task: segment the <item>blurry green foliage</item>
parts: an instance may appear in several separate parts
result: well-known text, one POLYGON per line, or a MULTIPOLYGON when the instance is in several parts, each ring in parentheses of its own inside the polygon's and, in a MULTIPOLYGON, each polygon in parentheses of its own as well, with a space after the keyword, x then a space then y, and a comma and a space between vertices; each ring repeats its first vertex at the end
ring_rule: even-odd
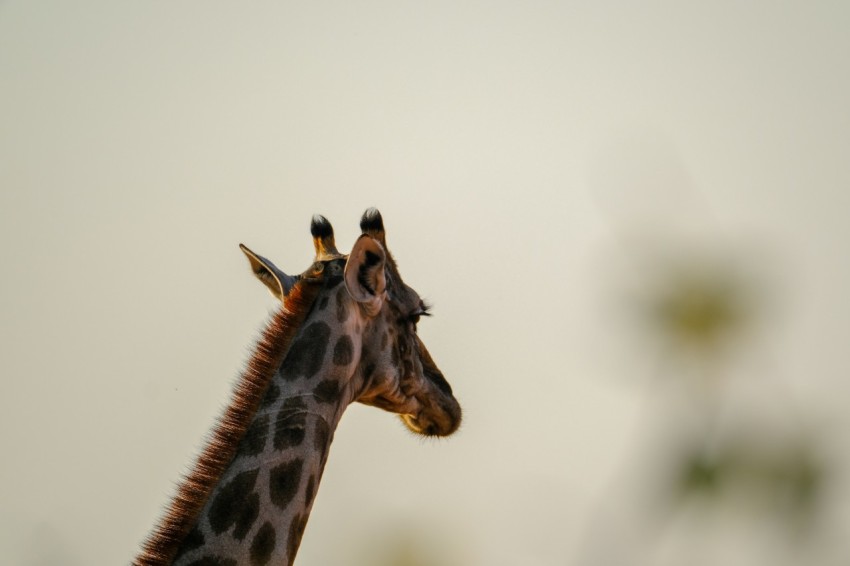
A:
POLYGON ((676 488, 684 495, 715 496, 720 489, 720 482, 725 478, 723 465, 716 462, 705 454, 699 453, 689 454, 680 464, 681 468, 677 475, 676 488))
MULTIPOLYGON (((664 486, 675 503, 693 502, 703 506, 752 511, 759 521, 771 521, 798 534, 815 526, 814 515, 826 505, 827 464, 818 451, 817 437, 799 429, 791 434, 787 428, 744 427, 733 439, 718 443, 714 433, 723 428, 723 420, 747 407, 737 396, 741 390, 730 386, 728 364, 712 363, 726 358, 729 346, 740 352, 748 346, 746 332, 756 326, 769 292, 767 281, 755 277, 754 266, 716 256, 711 258, 694 253, 667 257, 643 271, 648 275, 644 292, 636 302, 645 330, 671 347, 666 353, 673 356, 694 354, 703 371, 699 372, 717 386, 708 395, 703 387, 680 389, 689 398, 669 397, 686 403, 699 432, 666 463, 671 481, 664 486)), ((777 399, 768 390, 761 399, 777 399)), ((757 426, 758 418, 747 421, 757 426)))
POLYGON ((744 495, 773 517, 799 523, 808 521, 820 505, 826 481, 825 467, 809 444, 801 441, 784 445, 781 449, 767 450, 751 441, 741 441, 737 444, 713 451, 707 449, 693 450, 682 455, 674 464, 677 469, 673 489, 680 498, 697 499, 706 503, 719 504, 731 498, 741 499, 744 495))
POLYGON ((645 312, 649 325, 662 335, 680 346, 711 352, 746 321, 749 309, 748 295, 742 281, 734 277, 730 272, 708 266, 672 266, 664 273, 657 288, 648 297, 645 312))

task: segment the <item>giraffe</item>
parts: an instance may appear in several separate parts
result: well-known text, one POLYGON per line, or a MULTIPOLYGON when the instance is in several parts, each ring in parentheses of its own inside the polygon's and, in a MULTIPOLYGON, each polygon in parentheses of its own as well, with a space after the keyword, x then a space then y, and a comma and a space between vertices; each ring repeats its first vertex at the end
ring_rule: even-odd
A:
POLYGON ((231 400, 190 473, 181 482, 170 505, 133 562, 134 566, 174 565, 191 566, 292 565, 317 491, 335 430, 347 406, 356 401, 396 413, 412 432, 427 436, 448 436, 455 432, 461 423, 461 407, 415 330, 421 316, 429 316, 428 307, 416 292, 402 281, 394 259, 388 251, 382 217, 377 209, 369 208, 360 220, 361 233, 348 256, 337 252, 332 225, 320 214, 312 218, 311 229, 316 255, 313 264, 301 275, 289 276, 271 262, 240 244, 254 274, 283 305, 269 322, 241 378, 237 381, 231 400))

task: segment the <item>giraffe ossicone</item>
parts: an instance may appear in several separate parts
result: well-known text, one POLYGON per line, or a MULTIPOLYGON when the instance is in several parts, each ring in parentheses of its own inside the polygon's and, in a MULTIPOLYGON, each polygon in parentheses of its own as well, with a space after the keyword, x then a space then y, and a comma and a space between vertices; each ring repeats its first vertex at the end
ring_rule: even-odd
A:
POLYGON ((360 220, 361 234, 347 256, 337 251, 332 226, 323 216, 314 216, 310 225, 316 255, 313 264, 300 275, 289 276, 267 259, 240 245, 255 275, 283 305, 268 324, 234 391, 230 402, 192 470, 179 485, 173 501, 132 564, 139 566, 174 564, 184 566, 292 565, 315 497, 337 424, 349 403, 359 402, 397 413, 412 432, 428 436, 446 436, 455 432, 461 423, 461 409, 449 385, 415 331, 421 316, 429 315, 428 308, 416 292, 403 282, 386 242, 383 220, 377 209, 368 209, 360 220))

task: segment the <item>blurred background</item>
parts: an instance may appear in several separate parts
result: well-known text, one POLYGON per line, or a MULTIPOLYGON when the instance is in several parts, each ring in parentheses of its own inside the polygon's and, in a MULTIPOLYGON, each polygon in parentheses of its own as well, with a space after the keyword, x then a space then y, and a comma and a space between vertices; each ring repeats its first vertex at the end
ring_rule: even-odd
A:
POLYGON ((436 307, 419 332, 463 403, 466 423, 456 436, 436 442, 413 438, 391 414, 353 405, 342 421, 298 559, 300 566, 846 565, 850 532, 850 430, 847 338, 850 333, 850 227, 850 5, 840 2, 250 2, 0 1, 0 6, 0 446, 0 562, 30 566, 128 563, 200 447, 274 302, 252 276, 236 244, 242 241, 290 272, 301 272, 312 260, 309 217, 320 212, 333 221, 341 251, 353 244, 364 208, 380 207, 402 275, 436 307))

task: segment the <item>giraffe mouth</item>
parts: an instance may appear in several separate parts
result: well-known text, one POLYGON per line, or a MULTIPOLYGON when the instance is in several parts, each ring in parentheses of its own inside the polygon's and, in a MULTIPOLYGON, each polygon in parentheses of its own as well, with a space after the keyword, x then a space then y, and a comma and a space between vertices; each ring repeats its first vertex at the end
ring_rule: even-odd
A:
POLYGON ((407 428, 413 432, 425 436, 448 436, 452 434, 459 428, 461 421, 461 408, 453 396, 445 399, 435 400, 423 404, 422 408, 415 414, 407 413, 399 415, 407 428))
POLYGON ((413 432, 426 436, 447 436, 446 432, 441 434, 440 429, 436 424, 428 422, 421 422, 417 416, 408 414, 403 414, 401 417, 406 426, 413 432))

